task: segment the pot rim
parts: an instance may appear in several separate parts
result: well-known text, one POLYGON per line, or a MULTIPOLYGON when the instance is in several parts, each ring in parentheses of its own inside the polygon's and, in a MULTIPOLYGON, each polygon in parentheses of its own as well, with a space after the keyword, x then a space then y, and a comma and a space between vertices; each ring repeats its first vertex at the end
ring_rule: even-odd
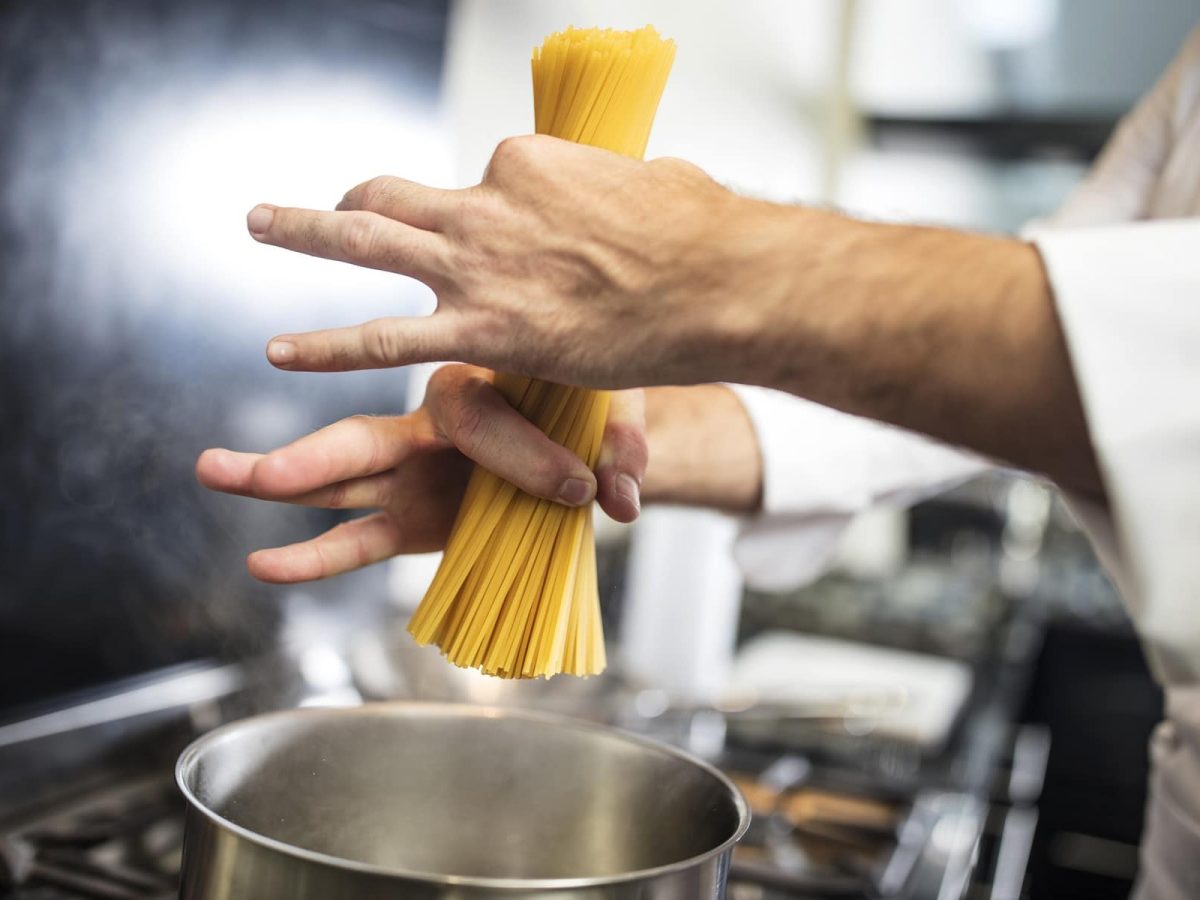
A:
POLYGON ((371 702, 355 707, 303 707, 265 713, 226 723, 197 738, 183 750, 175 766, 175 781, 190 807, 219 827, 264 848, 312 863, 353 872, 436 884, 505 891, 543 892, 607 886, 658 877, 684 871, 732 849, 748 830, 751 817, 749 807, 739 789, 721 770, 696 756, 663 743, 624 730, 556 714, 526 709, 456 703, 412 701, 371 702), (728 790, 739 819, 733 833, 720 844, 695 856, 660 866, 611 875, 570 878, 520 878, 450 875, 377 865, 306 849, 259 833, 226 819, 199 800, 185 779, 207 747, 253 723, 302 717, 331 719, 354 716, 406 717, 420 713, 436 716, 519 720, 538 722, 580 731, 597 732, 669 756, 703 770, 728 790))

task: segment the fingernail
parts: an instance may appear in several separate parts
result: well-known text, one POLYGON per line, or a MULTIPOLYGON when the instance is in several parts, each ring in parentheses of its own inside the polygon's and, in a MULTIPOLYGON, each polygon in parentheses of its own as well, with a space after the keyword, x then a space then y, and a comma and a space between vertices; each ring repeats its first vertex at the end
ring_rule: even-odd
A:
POLYGON ((247 216, 247 227, 252 236, 258 238, 266 234, 270 227, 274 216, 274 209, 264 205, 259 205, 252 209, 247 216))
POLYGON ((267 353, 268 360, 273 364, 282 365, 295 361, 297 354, 296 346, 292 343, 285 341, 273 341, 268 344, 267 353))
POLYGON ((615 490, 618 496, 630 503, 639 513, 641 508, 640 501, 640 488, 635 479, 628 474, 622 473, 617 476, 615 482, 615 490))
POLYGON ((562 485, 558 494, 558 499, 567 505, 580 506, 592 499, 593 492, 591 484, 587 481, 577 478, 568 478, 562 485))

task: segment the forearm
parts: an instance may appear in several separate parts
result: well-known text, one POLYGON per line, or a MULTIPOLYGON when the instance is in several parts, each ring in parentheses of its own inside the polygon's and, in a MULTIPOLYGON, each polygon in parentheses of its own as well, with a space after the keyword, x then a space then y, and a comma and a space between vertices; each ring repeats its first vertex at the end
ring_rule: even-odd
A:
POLYGON ((657 387, 646 390, 646 434, 649 460, 642 489, 644 502, 703 506, 738 513, 752 512, 760 506, 762 489, 762 460, 754 428, 740 401, 730 389, 721 385, 700 385, 691 387, 657 387))
POLYGON ((501 143, 480 186, 464 191, 441 191, 393 178, 376 179, 352 189, 333 212, 260 206, 247 219, 258 241, 418 277, 437 291, 439 309, 433 316, 376 320, 356 327, 278 337, 267 350, 274 364, 293 370, 330 371, 456 358, 497 370, 590 387, 625 388, 650 385, 742 382, 779 388, 827 405, 905 427, 1041 472, 1076 490, 1100 493, 1100 482, 1056 311, 1035 249, 1018 241, 934 229, 868 224, 831 213, 739 199, 689 164, 668 159, 643 162, 539 135, 501 143))
POLYGON ((724 353, 731 362, 731 379, 782 389, 835 408, 905 427, 1047 475, 1069 488, 1098 495, 1103 492, 1063 335, 1037 250, 1022 241, 938 229, 866 223, 831 213, 796 208, 783 218, 777 210, 767 211, 781 237, 774 245, 774 288, 751 305, 739 331, 726 328, 724 353))

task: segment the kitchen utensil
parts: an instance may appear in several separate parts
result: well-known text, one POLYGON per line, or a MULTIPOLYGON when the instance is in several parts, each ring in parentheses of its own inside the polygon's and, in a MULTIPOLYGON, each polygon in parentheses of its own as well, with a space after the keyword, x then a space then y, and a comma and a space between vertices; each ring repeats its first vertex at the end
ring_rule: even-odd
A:
POLYGON ((188 803, 181 900, 385 900, 469 900, 524 897, 559 900, 714 900, 722 898, 732 847, 748 827, 749 809, 729 780, 709 765, 666 746, 599 726, 533 712, 446 704, 396 703, 345 709, 297 710, 256 717, 220 728, 197 741, 181 755, 176 777, 188 803))

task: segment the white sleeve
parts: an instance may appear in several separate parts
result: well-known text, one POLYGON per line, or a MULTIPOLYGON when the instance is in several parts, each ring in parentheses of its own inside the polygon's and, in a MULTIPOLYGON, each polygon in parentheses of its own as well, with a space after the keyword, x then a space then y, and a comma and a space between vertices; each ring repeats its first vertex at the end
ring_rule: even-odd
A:
POLYGON ((1167 681, 1200 682, 1200 219, 1133 223, 1092 228, 1046 231, 1036 238, 1051 282, 1111 506, 1116 542, 1114 562, 1132 615, 1167 681))
POLYGON ((857 514, 879 503, 906 505, 951 486, 988 468, 990 463, 981 458, 900 429, 843 413, 785 393, 762 388, 732 385, 755 427, 763 462, 763 512, 745 521, 733 550, 749 584, 762 590, 796 587, 820 575, 835 552, 842 533, 857 514))

